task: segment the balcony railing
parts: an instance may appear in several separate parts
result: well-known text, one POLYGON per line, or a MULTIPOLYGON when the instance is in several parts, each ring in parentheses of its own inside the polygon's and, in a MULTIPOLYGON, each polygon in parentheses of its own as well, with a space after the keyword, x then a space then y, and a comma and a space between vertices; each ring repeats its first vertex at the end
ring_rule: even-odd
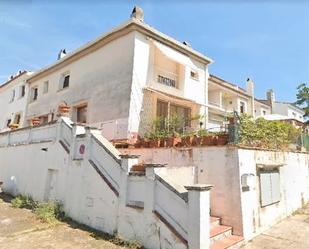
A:
POLYGON ((163 84, 170 87, 178 88, 178 75, 172 72, 166 71, 167 70, 158 69, 157 72, 157 79, 156 79, 158 83, 163 84))

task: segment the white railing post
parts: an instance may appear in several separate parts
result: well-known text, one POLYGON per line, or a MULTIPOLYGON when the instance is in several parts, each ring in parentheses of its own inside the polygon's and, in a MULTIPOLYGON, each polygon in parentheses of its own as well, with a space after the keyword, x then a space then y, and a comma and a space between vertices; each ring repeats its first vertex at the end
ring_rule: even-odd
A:
POLYGON ((72 125, 72 134, 71 139, 70 152, 70 156, 71 160, 74 160, 76 151, 76 136, 77 126, 74 122, 72 125))
POLYGON ((61 140, 62 132, 62 118, 59 118, 57 122, 57 125, 56 130, 57 128, 56 135, 56 141, 57 141, 61 140))
POLYGON ((164 165, 160 164, 145 164, 146 172, 146 189, 145 193, 146 193, 145 197, 144 206, 144 211, 148 213, 153 213, 153 212, 155 208, 155 169, 164 167, 164 165))
POLYGON ((7 146, 10 146, 10 140, 11 132, 8 132, 7 139, 7 146))
POLYGON ((210 191, 212 187, 211 185, 199 184, 188 186, 184 186, 188 191, 188 245, 189 249, 209 249, 210 245, 210 191))

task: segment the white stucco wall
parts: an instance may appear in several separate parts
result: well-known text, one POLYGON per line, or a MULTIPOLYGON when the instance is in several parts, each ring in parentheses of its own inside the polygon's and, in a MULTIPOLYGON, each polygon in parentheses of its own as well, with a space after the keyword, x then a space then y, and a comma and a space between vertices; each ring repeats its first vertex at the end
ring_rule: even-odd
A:
MULTIPOLYGON (((199 183, 210 184, 214 186, 211 191, 210 205, 211 209, 211 215, 221 217, 222 223, 233 227, 233 233, 244 236, 245 240, 249 240, 282 219, 289 215, 305 203, 309 201, 309 154, 304 153, 286 152, 275 152, 259 150, 249 150, 226 146, 221 147, 215 146, 210 147, 176 148, 134 149, 124 149, 123 152, 141 155, 140 161, 148 163, 160 163, 165 164, 172 169, 176 167, 184 168, 185 167, 194 168, 195 175, 194 178, 199 183), (264 207, 260 207, 259 177, 258 177, 257 164, 263 164, 267 165, 280 164, 284 165, 280 169, 280 181, 281 199, 279 203, 264 207), (241 179, 244 174, 252 174, 254 177, 254 184, 249 191, 242 191, 241 179)), ((178 179, 179 176, 170 174, 170 177, 178 179)))
MULTIPOLYGON (((3 190, 14 195, 20 194, 32 196, 35 200, 56 200, 62 203, 64 210, 68 216, 79 222, 99 230, 112 234, 117 234, 127 240, 136 240, 140 242, 147 248, 157 249, 162 248, 183 249, 187 248, 187 244, 198 243, 209 244, 209 222, 203 223, 197 228, 191 226, 209 219, 209 212, 204 212, 200 215, 196 215, 195 209, 201 206, 209 211, 209 192, 205 191, 192 190, 194 194, 184 188, 182 184, 193 185, 193 168, 175 169, 156 168, 149 165, 146 170, 146 174, 129 174, 130 168, 137 163, 137 159, 125 157, 121 158, 118 151, 101 135, 99 130, 91 130, 73 126, 69 119, 63 118, 56 123, 4 133, 0 133, 0 180, 3 184, 3 190), (178 183, 174 178, 172 183, 169 183, 168 170, 181 177, 178 183), (207 235, 200 240, 195 240, 198 233, 207 235), (185 174, 189 174, 192 180, 185 179, 185 174), (86 149, 81 153, 81 146, 86 149)), ((207 248, 197 246, 190 248, 207 248)))
POLYGON ((87 114, 88 123, 102 129, 105 124, 113 124, 104 131, 107 133, 116 133, 116 136, 122 136, 127 137, 130 100, 132 76, 134 45, 134 33, 132 32, 115 40, 114 40, 102 47, 55 71, 42 78, 31 83, 30 87, 38 86, 39 90, 38 99, 28 105, 28 118, 35 116, 39 116, 57 112, 57 108, 60 103, 64 101, 70 106, 76 106, 84 103, 88 105, 87 114), (59 89, 61 75, 67 72, 70 74, 70 86, 65 89, 59 89), (49 92, 43 95, 43 85, 45 81, 49 81, 49 92), (115 125, 119 126, 118 134, 113 130, 115 125))
POLYGON ((13 124, 16 113, 21 115, 20 126, 22 128, 25 124, 25 120, 27 101, 28 91, 29 93, 28 87, 25 81, 32 73, 27 72, 13 80, 6 85, 2 86, 0 89, 0 131, 7 130, 7 120, 11 118, 13 124), (25 95, 21 98, 21 86, 25 85, 25 95), (15 92, 15 98, 11 102, 13 89, 15 92))
POLYGON ((304 204, 309 201, 309 155, 302 153, 283 152, 261 151, 240 149, 238 152, 240 177, 244 174, 250 174, 254 175, 254 186, 248 191, 242 192, 241 199, 244 237, 248 240, 273 225, 287 216, 290 215, 304 204), (257 164, 274 165, 283 165, 279 167, 280 183, 280 191, 281 197, 279 202, 265 207, 261 207, 260 202, 260 186, 257 168, 257 164))
POLYGON ((275 102, 274 104, 273 102, 272 113, 275 114, 280 114, 286 116, 287 116, 292 119, 295 119, 301 122, 304 122, 304 117, 303 119, 304 112, 295 107, 291 106, 290 104, 286 103, 275 102))
POLYGON ((191 64, 189 65, 180 63, 181 59, 184 55, 171 48, 166 46, 166 50, 171 50, 176 59, 174 60, 163 54, 156 48, 154 40, 147 37, 141 33, 135 32, 134 58, 133 73, 132 88, 130 106, 130 117, 129 126, 131 132, 138 132, 144 128, 139 124, 146 125, 141 118, 153 119, 155 114, 152 109, 156 110, 156 103, 150 102, 145 97, 145 92, 143 88, 148 87, 169 94, 172 96, 184 98, 198 104, 202 105, 197 112, 203 115, 207 113, 204 107, 205 103, 207 103, 207 92, 208 70, 207 66, 191 58, 186 57, 191 64), (178 64, 178 76, 179 88, 177 88, 166 86, 157 82, 157 72, 160 68, 164 68, 172 73, 175 73, 174 66, 178 64), (199 79, 195 80, 190 77, 190 73, 191 69, 199 73, 199 79), (177 56, 179 56, 179 61, 177 60, 177 56), (154 106, 148 107, 149 104, 154 106))

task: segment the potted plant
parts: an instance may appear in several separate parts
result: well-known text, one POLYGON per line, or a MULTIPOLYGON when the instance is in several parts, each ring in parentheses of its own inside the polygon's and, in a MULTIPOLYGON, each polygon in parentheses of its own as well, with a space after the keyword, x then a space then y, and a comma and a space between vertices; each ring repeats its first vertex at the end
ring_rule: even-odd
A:
POLYGON ((202 145, 208 146, 212 146, 217 144, 217 137, 216 135, 211 133, 208 133, 202 136, 202 145))
POLYGON ((32 121, 32 125, 35 126, 39 125, 40 123, 40 118, 36 117, 37 118, 34 118, 30 121, 32 121))
POLYGON ((145 171, 145 167, 143 163, 138 163, 140 164, 133 165, 131 169, 131 171, 138 172, 144 172, 145 171))
POLYGON ((18 128, 19 126, 19 124, 18 124, 13 123, 9 125, 9 128, 13 130, 18 128))
POLYGON ((229 135, 225 133, 218 133, 217 138, 217 144, 220 145, 226 145, 228 143, 229 135))
POLYGON ((65 103, 63 103, 59 105, 58 108, 58 112, 60 116, 62 116, 67 115, 70 111, 70 107, 65 103))

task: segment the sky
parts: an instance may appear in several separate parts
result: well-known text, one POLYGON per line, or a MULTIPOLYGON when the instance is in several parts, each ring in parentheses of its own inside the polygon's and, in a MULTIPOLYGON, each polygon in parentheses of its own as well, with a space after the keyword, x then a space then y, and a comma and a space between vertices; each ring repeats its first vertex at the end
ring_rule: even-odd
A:
POLYGON ((69 52, 128 20, 132 9, 136 4, 144 9, 145 22, 164 33, 180 41, 188 41, 194 49, 213 59, 214 63, 209 68, 210 73, 243 87, 247 78, 251 78, 255 83, 255 93, 257 98, 264 98, 266 90, 271 89, 275 90, 277 100, 295 102, 296 88, 300 83, 309 82, 309 2, 298 0, 291 1, 283 0, 258 1, 232 0, 203 1, 199 0, 143 1, 107 0, 109 1, 89 0, 64 1, 56 0, 51 1, 21 0, 0 0, 0 82, 4 82, 10 75, 20 70, 26 70, 35 71, 54 62, 60 49, 64 48, 69 52))

